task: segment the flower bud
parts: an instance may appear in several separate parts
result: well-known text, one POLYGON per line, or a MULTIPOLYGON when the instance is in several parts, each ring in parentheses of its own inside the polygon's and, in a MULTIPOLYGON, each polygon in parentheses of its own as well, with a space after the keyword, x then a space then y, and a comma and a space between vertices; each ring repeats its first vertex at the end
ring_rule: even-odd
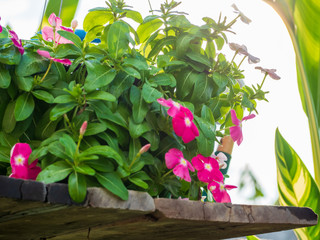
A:
POLYGON ((86 121, 84 121, 80 129, 80 136, 83 136, 87 128, 87 126, 88 122, 86 121))
POLYGON ((73 31, 77 28, 78 24, 78 21, 74 19, 73 19, 71 23, 71 27, 73 30, 73 31))
POLYGON ((139 151, 139 153, 140 155, 148 151, 151 146, 151 144, 147 144, 143 146, 139 151))

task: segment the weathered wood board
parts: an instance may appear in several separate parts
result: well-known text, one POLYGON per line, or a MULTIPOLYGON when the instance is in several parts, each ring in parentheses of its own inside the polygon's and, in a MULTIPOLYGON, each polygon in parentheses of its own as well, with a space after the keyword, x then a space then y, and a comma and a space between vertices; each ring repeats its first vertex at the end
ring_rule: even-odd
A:
POLYGON ((153 239, 219 239, 271 232, 310 226, 317 224, 317 215, 309 208, 270 206, 244 205, 216 203, 205 203, 198 201, 191 201, 172 199, 153 199, 146 193, 141 192, 129 191, 129 200, 124 202, 103 188, 89 188, 86 200, 80 204, 71 201, 66 184, 45 184, 33 181, 26 181, 0 176, 0 239, 30 240, 35 239, 69 240, 80 239, 100 240, 105 239, 153 239))

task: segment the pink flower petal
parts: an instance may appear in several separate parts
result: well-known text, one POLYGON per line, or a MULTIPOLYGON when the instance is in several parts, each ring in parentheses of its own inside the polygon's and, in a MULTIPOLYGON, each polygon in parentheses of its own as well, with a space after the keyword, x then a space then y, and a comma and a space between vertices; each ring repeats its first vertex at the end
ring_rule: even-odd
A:
POLYGON ((73 33, 73 30, 69 28, 62 26, 61 25, 61 29, 69 32, 73 33))
POLYGON ((54 36, 53 32, 53 29, 51 27, 45 26, 44 28, 43 26, 42 32, 42 36, 45 41, 53 41, 53 37, 54 39, 53 34, 54 36))
POLYGON ((227 190, 231 190, 237 188, 237 186, 231 185, 224 185, 225 189, 227 190))
POLYGON ((240 121, 237 117, 236 113, 234 109, 231 109, 230 114, 231 112, 231 117, 232 123, 238 126, 240 125, 240 121))
POLYGON ((243 117, 242 121, 248 120, 253 118, 257 115, 253 114, 251 114, 245 117, 243 117))
POLYGON ((170 169, 174 168, 177 164, 179 164, 181 158, 183 158, 183 153, 179 150, 175 148, 171 148, 165 155, 165 160, 167 168, 170 169))
POLYGON ((203 155, 199 154, 197 156, 192 158, 192 161, 191 159, 192 164, 197 171, 198 169, 198 171, 203 169, 204 167, 204 165, 202 161, 201 160, 200 156, 201 156, 203 155))
POLYGON ((17 166, 23 166, 27 167, 28 165, 28 159, 32 151, 29 145, 25 143, 18 143, 14 145, 12 153, 10 157, 10 162, 12 167, 14 168, 17 166))
POLYGON ((70 65, 73 63, 68 59, 60 59, 52 58, 53 61, 61 63, 65 65, 70 65))
MULTIPOLYGON (((182 136, 184 132, 186 127, 185 124, 184 118, 183 118, 179 117, 180 113, 179 113, 172 119, 172 123, 173 129, 177 136, 182 136)), ((183 117, 183 115, 181 116, 183 117)))
POLYGON ((157 99, 158 103, 162 105, 162 106, 169 107, 169 110, 167 112, 169 116, 173 117, 177 116, 176 115, 180 110, 181 105, 179 103, 175 102, 171 99, 165 100, 167 99, 162 98, 158 98, 160 99, 157 99))
POLYGON ((39 50, 38 48, 37 52, 38 54, 46 58, 51 59, 50 53, 49 52, 44 50, 39 50))
POLYGON ((41 168, 38 166, 36 166, 32 168, 29 168, 28 175, 28 179, 35 180, 36 180, 36 179, 38 175, 41 171, 41 168))
POLYGON ((230 129, 229 129, 231 137, 234 142, 237 142, 238 145, 240 145, 243 139, 242 130, 240 126, 232 126, 234 127, 230 127, 230 129))
POLYGON ((48 19, 49 24, 51 25, 55 24, 53 25, 56 25, 56 17, 55 13, 51 13, 48 19))
POLYGON ((189 173, 188 168, 182 165, 183 164, 179 164, 174 168, 173 172, 175 175, 183 179, 188 182, 191 182, 190 174, 189 173))

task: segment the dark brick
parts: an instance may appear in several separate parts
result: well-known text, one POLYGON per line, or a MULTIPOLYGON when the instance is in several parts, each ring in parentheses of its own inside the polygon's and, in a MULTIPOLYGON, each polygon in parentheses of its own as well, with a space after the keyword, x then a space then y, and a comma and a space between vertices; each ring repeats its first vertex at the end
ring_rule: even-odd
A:
POLYGON ((21 191, 23 200, 28 200, 45 202, 47 193, 46 186, 44 183, 30 180, 27 180, 22 183, 21 191))
POLYGON ((16 199, 20 199, 22 198, 21 193, 21 186, 24 180, 20 179, 10 178, 6 176, 0 176, 0 197, 3 197, 16 199))
POLYGON ((51 184, 47 184, 47 190, 48 192, 47 196, 47 200, 49 203, 60 204, 64 204, 71 205, 72 203, 72 201, 68 192, 68 186, 67 184, 57 183, 53 183, 51 184))

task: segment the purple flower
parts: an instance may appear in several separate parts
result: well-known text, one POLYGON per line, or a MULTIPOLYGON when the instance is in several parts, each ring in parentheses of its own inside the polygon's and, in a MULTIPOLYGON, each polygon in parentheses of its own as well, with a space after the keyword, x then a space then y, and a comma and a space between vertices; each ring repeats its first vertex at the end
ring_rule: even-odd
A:
POLYGON ((260 62, 260 59, 252 55, 247 51, 247 47, 245 45, 241 45, 234 43, 229 43, 229 45, 230 49, 237 52, 238 53, 248 57, 248 60, 249 64, 256 63, 260 62))
POLYGON ((276 69, 268 69, 260 67, 255 67, 255 69, 258 69, 267 74, 273 79, 275 80, 279 80, 280 79, 280 75, 279 77, 275 72, 276 72, 276 69))

